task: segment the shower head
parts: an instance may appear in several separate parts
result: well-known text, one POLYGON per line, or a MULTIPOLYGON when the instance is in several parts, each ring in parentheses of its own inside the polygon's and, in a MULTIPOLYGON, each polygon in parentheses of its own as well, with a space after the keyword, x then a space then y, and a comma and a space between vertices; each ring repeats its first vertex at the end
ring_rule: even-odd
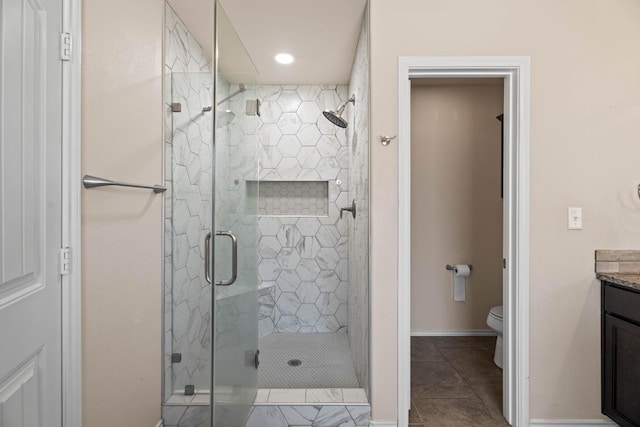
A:
POLYGON ((328 119, 331 123, 342 128, 346 128, 348 124, 348 122, 344 119, 336 112, 329 110, 324 110, 323 113, 324 117, 328 119))
POLYGON ((350 102, 355 104, 355 95, 352 95, 349 99, 344 102, 338 107, 336 111, 328 110, 328 109, 323 111, 324 117, 328 119, 333 124, 342 128, 346 128, 348 124, 346 120, 341 117, 347 104, 350 102))
POLYGON ((225 110, 223 111, 219 111, 217 112, 216 123, 216 128, 221 128, 231 123, 235 117, 235 113, 229 110, 225 110))

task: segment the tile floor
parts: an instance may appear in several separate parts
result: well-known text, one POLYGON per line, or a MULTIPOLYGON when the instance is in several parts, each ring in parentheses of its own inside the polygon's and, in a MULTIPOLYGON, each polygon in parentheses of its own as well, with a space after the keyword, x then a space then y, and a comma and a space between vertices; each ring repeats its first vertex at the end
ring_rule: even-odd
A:
POLYGON ((412 337, 411 343, 412 397, 409 425, 417 427, 432 427, 509 426, 502 415, 502 371, 493 363, 493 355, 496 337, 412 337))
POLYGON ((351 356, 348 337, 345 331, 336 333, 276 333, 259 339, 260 357, 260 365, 258 371, 258 387, 273 389, 312 389, 317 388, 328 389, 341 388, 354 389, 359 387, 354 363, 351 356), (288 360, 297 359, 301 361, 301 366, 288 366, 288 360))

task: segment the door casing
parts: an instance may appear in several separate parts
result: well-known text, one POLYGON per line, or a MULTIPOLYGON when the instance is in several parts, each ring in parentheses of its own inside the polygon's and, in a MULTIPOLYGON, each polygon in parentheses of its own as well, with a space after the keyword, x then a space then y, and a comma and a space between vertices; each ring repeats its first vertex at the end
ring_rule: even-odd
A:
POLYGON ((62 246, 70 248, 71 262, 70 273, 62 277, 62 416, 64 427, 82 427, 82 354, 81 335, 82 331, 81 274, 81 108, 82 0, 63 0, 63 31, 72 35, 72 54, 70 60, 63 62, 62 77, 62 206, 62 246))
POLYGON ((503 403, 505 419, 515 427, 529 426, 529 203, 530 57, 400 57, 398 63, 398 234, 398 427, 408 426, 408 412, 410 408, 410 369, 411 287, 411 78, 504 78, 504 118, 505 176, 503 221, 504 227, 503 255, 506 261, 503 273, 504 338, 503 403))

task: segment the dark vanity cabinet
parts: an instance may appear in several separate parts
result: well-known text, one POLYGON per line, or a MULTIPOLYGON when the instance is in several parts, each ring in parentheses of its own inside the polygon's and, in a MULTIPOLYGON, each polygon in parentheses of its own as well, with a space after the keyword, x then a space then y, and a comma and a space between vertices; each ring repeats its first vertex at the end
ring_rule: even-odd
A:
POLYGON ((602 412, 622 427, 640 426, 640 290, 602 281, 602 412))

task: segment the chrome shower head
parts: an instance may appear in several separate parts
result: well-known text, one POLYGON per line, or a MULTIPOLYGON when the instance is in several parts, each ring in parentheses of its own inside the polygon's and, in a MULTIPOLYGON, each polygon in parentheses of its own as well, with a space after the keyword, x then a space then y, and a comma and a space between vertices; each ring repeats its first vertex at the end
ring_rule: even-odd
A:
POLYGON ((348 122, 344 119, 336 112, 329 110, 325 110, 324 112, 323 110, 323 115, 333 124, 342 128, 346 128, 348 124, 348 122))
POLYGON ((346 128, 348 124, 346 120, 341 117, 347 104, 351 102, 351 103, 355 104, 355 95, 352 95, 349 99, 344 102, 338 107, 336 111, 328 110, 324 110, 323 113, 324 117, 328 119, 331 123, 342 128, 346 128))

